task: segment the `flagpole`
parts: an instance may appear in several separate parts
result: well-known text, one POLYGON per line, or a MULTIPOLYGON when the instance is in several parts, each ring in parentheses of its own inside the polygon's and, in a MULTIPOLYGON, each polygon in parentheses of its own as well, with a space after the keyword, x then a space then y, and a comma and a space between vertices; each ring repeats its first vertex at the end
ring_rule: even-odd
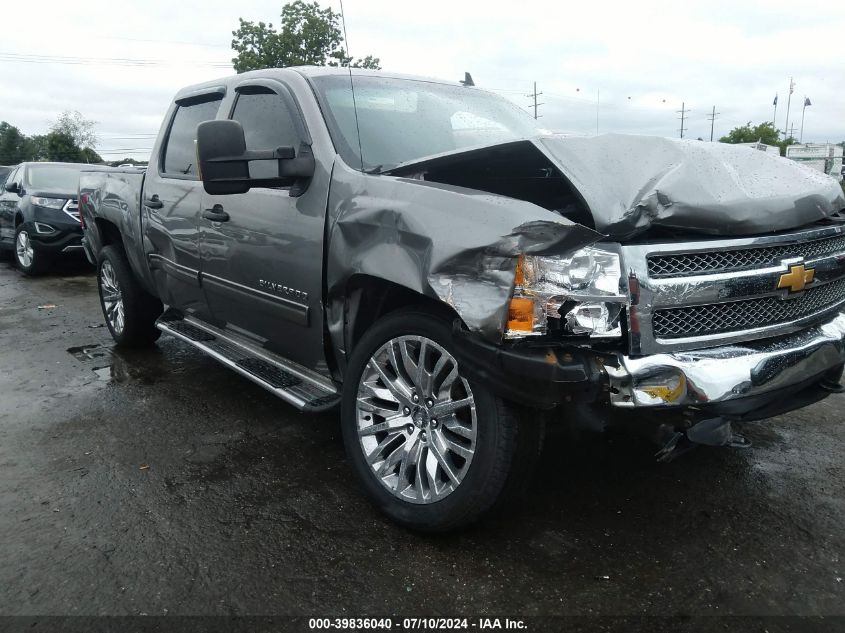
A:
POLYGON ((794 85, 792 76, 790 79, 790 88, 789 90, 788 101, 786 119, 786 125, 784 131, 785 138, 789 138, 788 133, 789 135, 789 118, 791 102, 791 95, 793 91, 794 85))
POLYGON ((808 99, 805 94, 802 111, 801 129, 799 142, 803 144, 803 137, 804 119, 805 111, 808 103, 808 99))
POLYGON ((773 119, 773 125, 775 129, 776 130, 777 130, 776 119, 778 97, 777 92, 773 103, 774 108, 773 119))

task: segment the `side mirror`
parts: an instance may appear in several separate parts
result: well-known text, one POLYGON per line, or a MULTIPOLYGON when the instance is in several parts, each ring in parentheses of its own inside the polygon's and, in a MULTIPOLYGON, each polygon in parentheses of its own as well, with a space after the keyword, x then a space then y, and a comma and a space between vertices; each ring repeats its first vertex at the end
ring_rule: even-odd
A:
POLYGON ((246 192, 253 187, 291 187, 301 180, 314 176, 315 162, 309 146, 301 145, 298 157, 294 148, 287 146, 264 150, 247 150, 243 128, 239 121, 228 120, 214 120, 200 123, 197 129, 197 153, 200 175, 205 191, 212 195, 226 195, 246 192), (250 178, 249 165, 250 161, 275 161, 277 168, 270 177, 250 178))
POLYGON ((8 192, 13 193, 19 193, 20 189, 18 183, 12 182, 8 182, 4 185, 4 189, 8 192))

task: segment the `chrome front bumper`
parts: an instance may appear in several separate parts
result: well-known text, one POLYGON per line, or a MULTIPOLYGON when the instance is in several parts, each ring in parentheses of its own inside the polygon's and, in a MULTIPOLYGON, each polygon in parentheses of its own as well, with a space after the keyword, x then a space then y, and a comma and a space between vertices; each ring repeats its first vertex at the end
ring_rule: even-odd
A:
POLYGON ((836 317, 825 323, 788 336, 745 344, 737 344, 701 350, 660 354, 635 358, 618 355, 618 367, 605 366, 609 378, 612 405, 622 408, 696 406, 723 403, 760 396, 787 389, 819 377, 845 363, 845 313, 839 313, 836 317))

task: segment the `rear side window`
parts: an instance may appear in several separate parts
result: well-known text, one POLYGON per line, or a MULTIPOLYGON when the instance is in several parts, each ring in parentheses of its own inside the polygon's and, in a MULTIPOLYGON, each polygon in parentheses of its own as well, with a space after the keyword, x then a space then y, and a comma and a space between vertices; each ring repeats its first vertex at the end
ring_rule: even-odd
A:
MULTIPOLYGON (((265 150, 285 146, 292 146, 297 150, 301 141, 297 129, 293 114, 283 98, 274 92, 261 88, 252 88, 247 92, 241 92, 238 96, 232 118, 243 126, 247 150, 265 150)), ((269 178, 278 175, 278 167, 269 161, 252 161, 249 166, 251 178, 269 178)))
POLYGON ((163 172, 172 175, 181 175, 196 176, 197 172, 195 143, 197 126, 202 122, 215 119, 221 102, 219 98, 213 100, 179 106, 175 114, 170 130, 165 149, 163 172))

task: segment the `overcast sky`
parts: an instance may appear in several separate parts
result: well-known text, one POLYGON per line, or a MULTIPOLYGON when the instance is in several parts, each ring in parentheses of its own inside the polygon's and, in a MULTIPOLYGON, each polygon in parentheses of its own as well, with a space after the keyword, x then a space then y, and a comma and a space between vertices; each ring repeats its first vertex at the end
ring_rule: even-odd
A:
MULTIPOLYGON (((350 51, 354 56, 377 55, 386 70, 459 80, 468 69, 479 86, 492 89, 527 107, 534 80, 542 93, 541 124, 548 129, 591 134, 598 132, 622 132, 677 136, 682 102, 689 111, 684 136, 710 138, 710 110, 716 105, 715 138, 750 120, 756 122, 773 119, 772 99, 778 93, 777 127, 785 129, 790 75, 796 78, 789 121, 799 133, 804 95, 813 102, 806 110, 804 141, 845 141, 845 2, 810 0, 765 0, 641 2, 633 1, 508 2, 452 0, 411 3, 393 0, 345 0, 350 51)), ((79 0, 75 2, 27 0, 4 12, 0 62, 3 78, 0 117, 29 134, 42 133, 62 110, 76 110, 98 122, 99 150, 108 160, 130 156, 146 158, 172 94, 184 85, 232 73, 230 40, 239 18, 277 23, 283 1, 257 0, 241 3, 186 0, 79 0)), ((320 3, 339 10, 339 0, 320 3)))

